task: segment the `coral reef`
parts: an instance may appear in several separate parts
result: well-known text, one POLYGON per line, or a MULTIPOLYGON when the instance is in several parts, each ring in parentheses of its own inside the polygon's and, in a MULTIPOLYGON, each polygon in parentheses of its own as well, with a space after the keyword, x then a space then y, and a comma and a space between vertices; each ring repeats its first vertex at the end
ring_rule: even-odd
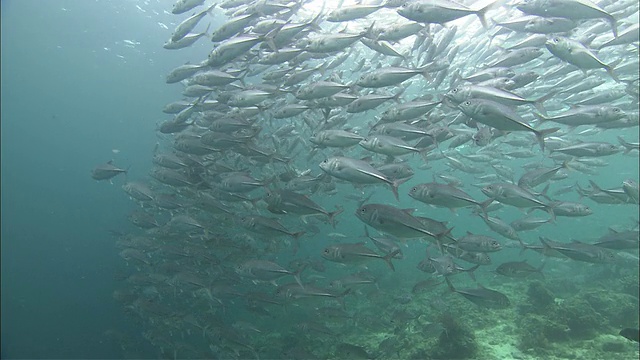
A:
POLYGON ((595 337, 597 335, 597 331, 601 329, 606 322, 603 316, 596 312, 591 305, 581 297, 575 296, 560 304, 558 314, 568 326, 571 331, 572 337, 583 339, 587 339, 595 337))
POLYGON ((543 355, 545 350, 554 342, 569 341, 567 326, 550 316, 546 316, 537 314, 527 314, 517 320, 519 332, 519 348, 524 351, 530 351, 534 349, 539 355, 543 355))
POLYGON ((527 299, 529 303, 533 308, 532 310, 538 313, 543 313, 548 311, 555 303, 555 298, 554 294, 545 287, 542 283, 538 281, 530 282, 527 292, 527 299))
POLYGON ((637 317, 639 309, 638 298, 624 293, 617 293, 604 290, 598 290, 587 292, 582 296, 591 306, 594 309, 606 319, 608 325, 617 328, 632 327, 636 325, 637 321, 637 317))
POLYGON ((473 331, 465 325, 460 322, 460 320, 450 313, 447 312, 439 315, 438 320, 444 329, 440 335, 434 348, 432 348, 429 358, 438 359, 466 359, 473 358, 476 354, 478 347, 473 331))

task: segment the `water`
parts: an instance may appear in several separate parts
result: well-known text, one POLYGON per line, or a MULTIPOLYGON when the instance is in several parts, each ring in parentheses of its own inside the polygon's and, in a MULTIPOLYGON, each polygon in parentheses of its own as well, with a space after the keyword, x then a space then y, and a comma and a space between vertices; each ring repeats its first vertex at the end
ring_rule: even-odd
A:
MULTIPOLYGON (((535 307, 536 281, 497 277, 491 271, 501 262, 525 260, 537 268, 545 258, 531 250, 521 254, 518 245, 490 231, 483 221, 468 208, 455 211, 430 207, 406 196, 414 184, 432 181, 432 174, 449 172, 444 160, 430 161, 428 169, 418 169, 423 162, 419 156, 406 156, 417 174, 400 188, 400 203, 385 185, 359 187, 337 182, 335 194, 319 192, 310 197, 331 212, 339 205, 345 207, 334 230, 319 218, 307 220, 321 230, 317 234, 296 216, 277 216, 292 231, 307 230, 295 257, 280 237, 272 245, 276 250, 240 253, 210 243, 206 245, 220 259, 227 255, 228 276, 242 292, 261 291, 272 295, 275 287, 232 277, 234 266, 247 258, 263 257, 291 269, 291 260, 321 260, 327 271, 304 270, 303 282, 325 287, 331 281, 365 269, 360 265, 342 265, 323 260, 319 255, 327 244, 365 241, 362 223, 353 214, 359 205, 345 198, 345 194, 373 195, 367 203, 385 203, 403 208, 416 208, 416 214, 448 222, 457 238, 467 231, 496 237, 506 248, 491 255, 492 264, 476 271, 478 283, 506 294, 512 303, 510 309, 485 311, 442 285, 407 299, 414 284, 429 277, 415 267, 425 256, 425 244, 411 239, 402 248, 405 258, 393 261, 396 271, 392 274, 380 259, 367 262, 368 270, 377 277, 378 286, 360 285, 345 297, 346 309, 356 320, 334 320, 317 316, 317 307, 340 307, 336 300, 293 301, 284 314, 282 306, 261 304, 272 316, 252 314, 243 296, 219 295, 225 311, 191 285, 171 285, 171 276, 156 286, 162 297, 124 280, 133 274, 152 274, 160 262, 174 263, 213 281, 222 278, 216 266, 210 268, 156 252, 149 257, 158 263, 151 267, 122 260, 112 231, 144 235, 127 220, 128 213, 140 207, 122 192, 123 175, 102 183, 91 180, 89 170, 109 160, 120 166, 131 167, 126 179, 150 182, 148 175, 156 142, 164 152, 170 150, 171 136, 157 135, 157 124, 170 118, 160 112, 164 105, 181 98, 181 85, 165 85, 165 75, 179 64, 204 60, 212 47, 205 38, 190 48, 174 51, 161 49, 174 27, 187 16, 168 14, 173 1, 2 1, 2 109, 2 230, 2 358, 61 358, 254 357, 253 353, 230 337, 215 335, 236 326, 262 358, 307 357, 296 352, 304 350, 320 358, 346 358, 337 345, 344 342, 363 347, 376 358, 425 358, 439 354, 440 325, 452 332, 460 327, 447 318, 448 312, 477 339, 478 348, 475 358, 637 358, 637 346, 616 335, 622 327, 637 327, 637 263, 591 264, 547 258, 543 286, 553 294, 553 305, 535 307), (116 301, 113 292, 132 290, 138 299, 150 298, 169 309, 169 315, 159 315, 132 300, 116 301), (294 330, 300 322, 322 322, 339 337, 294 330), (187 315, 209 325, 204 337, 187 315), (577 308, 585 314, 584 324, 569 322, 577 308), (546 329, 545 339, 528 337, 523 328, 534 334, 546 329), (399 344, 377 347, 387 338, 399 340, 399 344), (242 321, 251 323, 263 332, 241 328, 242 321), (394 322, 401 309, 409 314, 394 322)), ((633 229, 637 224, 637 205, 600 205, 573 192, 556 198, 588 204, 595 214, 582 218, 560 218, 536 231, 521 233, 523 242, 537 245, 539 235, 568 244, 572 239, 592 243, 610 228, 633 229)), ((603 158, 609 163, 594 176, 572 171, 567 179, 552 184, 550 192, 577 181, 586 188, 590 179, 605 189, 619 187, 623 179, 638 179, 637 151, 603 158)), ((248 235, 260 250, 266 246, 262 236, 226 222, 209 225, 214 235, 239 239, 248 235)), ((584 140, 617 143, 616 135, 637 143, 637 127, 589 136, 567 135, 584 140)), ((348 121, 365 135, 373 116, 390 105, 386 103, 378 109, 354 116, 348 121)), ((473 175, 454 172, 474 199, 485 200, 473 175)), ((310 169, 319 176, 320 154, 306 162, 304 153, 292 162, 298 170, 310 169)), ((516 179, 522 174, 521 165, 540 158, 539 148, 533 148, 537 158, 500 161, 515 169, 516 179)), ((469 276, 461 274, 451 278, 457 290, 476 286, 469 276)), ((525 214, 507 206, 496 213, 507 223, 525 214)), ((254 165, 252 175, 265 178, 284 168, 275 166, 264 171, 254 165)), ((344 81, 358 77, 348 71, 357 61, 351 58, 341 66, 344 81)), ((218 8, 208 20, 214 29, 227 19, 218 8)), ((420 86, 412 85, 403 96, 404 101, 420 94, 420 86)), ((369 154, 359 149, 345 151, 345 155, 358 158, 369 154)), ((308 137, 310 130, 294 117, 298 132, 308 137)), ((172 217, 167 211, 159 211, 157 217, 162 225, 172 217)), ((175 243, 202 246, 198 236, 175 243)), ((264 124, 263 134, 267 134, 289 119, 273 125, 264 124)), ((204 221, 230 221, 197 212, 204 221)), ((461 22, 477 27, 480 22, 470 17, 461 22)), ((473 154, 478 148, 470 145, 460 151, 473 154)), ((433 94, 445 94, 448 80, 433 94)), ((637 109, 637 97, 624 105, 637 109)), ((280 285, 294 280, 289 276, 277 281, 280 285)), ((249 77, 248 83, 259 83, 260 77, 249 77)), ((473 265, 456 259, 466 269, 473 265)), ((275 217, 263 208, 259 214, 275 217)), ((429 256, 439 255, 432 245, 429 256)), ((259 189, 250 196, 263 196, 259 189)), ((627 54, 637 58, 637 51, 627 54)))

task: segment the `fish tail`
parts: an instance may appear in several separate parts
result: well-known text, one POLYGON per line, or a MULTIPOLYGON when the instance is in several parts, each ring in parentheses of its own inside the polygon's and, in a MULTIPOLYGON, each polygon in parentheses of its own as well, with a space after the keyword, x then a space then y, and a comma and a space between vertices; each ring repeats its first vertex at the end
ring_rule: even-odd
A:
POLYGON ((484 29, 488 29, 488 26, 486 18, 486 12, 494 7, 500 3, 502 2, 500 1, 496 1, 489 4, 482 8, 475 11, 476 17, 477 15, 484 29))
POLYGON ((615 74, 613 65, 607 65, 605 68, 606 72, 610 75, 612 79, 618 83, 620 83, 621 82, 617 75, 615 74))
POLYGON ((591 187, 592 187, 593 191, 601 192, 602 190, 594 181, 590 180, 588 180, 591 187))
POLYGON ((410 179, 407 178, 403 179, 397 179, 389 183, 392 189, 392 191, 397 201, 398 200, 399 201, 398 187, 405 182, 409 180, 410 179))
POLYGON ((469 273, 469 275, 471 279, 475 282, 477 282, 474 272, 475 270, 479 268, 480 265, 478 264, 473 267, 465 271, 469 273))
POLYGON ((349 288, 346 290, 337 296, 336 295, 336 300, 339 301, 342 307, 342 308, 346 310, 346 305, 344 301, 344 297, 351 292, 351 288, 349 288))
POLYGON ((392 271, 395 271, 395 268, 392 262, 391 261, 392 258, 400 252, 400 249, 398 249, 388 254, 381 258, 385 261, 392 271))
POLYGON ((547 114, 546 110, 543 106, 543 103, 548 100, 554 97, 557 93, 557 91, 552 91, 547 94, 540 97, 533 102, 533 106, 537 109, 536 110, 546 117, 547 114))
POLYGON ((344 210, 344 208, 342 207, 338 207, 337 205, 337 210, 332 212, 330 212, 327 214, 329 218, 329 222, 335 230, 335 216, 343 212, 344 210))
POLYGON ((298 250, 300 246, 299 238, 304 234, 305 234, 305 231, 302 231, 291 234, 291 235, 294 239, 294 243, 293 254, 296 255, 298 250))
POLYGON ((518 237, 518 242, 519 242, 522 248, 522 249, 519 254, 521 256, 524 252, 525 251, 530 248, 528 247, 530 246, 528 246, 519 238, 518 237))
POLYGON ((622 137, 618 136, 617 137, 617 138, 619 142, 624 148, 624 154, 628 154, 631 150, 632 148, 631 144, 630 144, 623 139, 622 137))
POLYGON ((543 261, 541 265, 537 268, 536 267, 536 271, 544 280, 544 273, 542 271, 546 264, 546 261, 543 261))
POLYGON ((451 292, 456 292, 456 290, 451 282, 448 277, 445 276, 445 280, 451 292))
POLYGON ((363 37, 371 39, 375 39, 379 36, 376 34, 375 35, 374 29, 376 21, 374 20, 372 23, 362 34, 363 37))
POLYGON ((544 137, 548 135, 554 133, 560 129, 559 127, 556 127, 547 129, 540 130, 536 130, 535 133, 536 137, 542 150, 544 153, 545 147, 544 137))
POLYGON ((556 219, 556 216, 552 206, 547 206, 545 209, 549 214, 551 217, 549 221, 553 223, 555 223, 556 219))
POLYGON ((546 239, 543 237, 539 237, 540 242, 542 243, 544 248, 543 250, 543 254, 545 254, 545 256, 548 251, 552 250, 552 248, 547 242, 548 239, 546 239))
POLYGON ((290 235, 297 241, 302 236, 307 232, 305 231, 299 231, 301 232, 296 232, 290 235))
POLYGON ((478 203, 478 205, 484 216, 485 218, 487 215, 487 207, 491 205, 492 204, 494 200, 493 198, 490 198, 480 203, 478 203))
POLYGON ((397 103, 401 102, 399 100, 402 94, 404 93, 407 88, 408 87, 401 87, 401 88, 392 98, 393 101, 397 103))
POLYGON ((304 286, 299 275, 306 269, 307 265, 305 262, 298 270, 293 273, 292 274, 292 275, 298 284, 303 290, 304 288, 304 286))
POLYGON ((368 231, 368 229, 366 225, 364 226, 365 236, 371 239, 371 237, 368 231))
POLYGON ((618 37, 618 33, 616 20, 613 16, 609 15, 607 18, 607 20, 610 24, 612 28, 612 32, 614 36, 614 38, 616 38, 618 37))
POLYGON ((391 185, 392 191, 394 196, 397 201, 399 201, 398 185, 395 180, 390 184, 391 185))
POLYGON ((264 40, 270 48, 270 49, 276 53, 279 53, 279 50, 275 43, 274 38, 275 38, 282 27, 283 26, 280 26, 270 31, 266 34, 264 36, 264 40))

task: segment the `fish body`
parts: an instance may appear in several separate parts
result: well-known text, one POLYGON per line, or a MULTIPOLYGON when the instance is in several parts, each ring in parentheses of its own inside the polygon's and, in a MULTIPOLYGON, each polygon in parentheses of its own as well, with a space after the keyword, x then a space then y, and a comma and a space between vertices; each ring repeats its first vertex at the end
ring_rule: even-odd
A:
POLYGON ((552 152, 560 152, 569 155, 577 157, 596 157, 609 156, 617 153, 621 151, 620 147, 613 144, 608 143, 604 142, 581 142, 581 143, 574 145, 553 149, 552 152))
POLYGON ((180 39, 176 41, 170 40, 166 42, 163 46, 164 49, 173 50, 182 49, 188 47, 192 45, 201 38, 208 35, 209 25, 203 32, 199 33, 190 33, 184 36, 180 39))
POLYGON ((453 1, 447 0, 421 0, 414 1, 406 2, 401 8, 397 10, 398 14, 410 20, 422 23, 446 24, 448 22, 470 15, 476 15, 486 28, 485 14, 494 4, 490 4, 481 9, 474 10, 453 1))
POLYGON ((613 16, 589 0, 521 0, 515 7, 526 14, 535 15, 546 17, 557 17, 566 18, 574 20, 595 19, 601 18, 606 20, 611 26, 614 37, 618 37, 616 21, 613 16))
POLYGON ((492 183, 482 188, 482 192, 489 197, 501 203, 521 208, 530 207, 539 207, 547 209, 551 209, 548 205, 538 199, 530 192, 516 185, 509 183, 492 183))
POLYGON ((400 249, 386 255, 380 255, 365 246, 364 243, 341 243, 327 246, 322 253, 323 258, 332 261, 342 263, 357 263, 369 259, 376 258, 384 260, 390 268, 392 270, 396 270, 390 260, 392 258, 399 253, 400 249))
POLYGON ((317 99, 334 95, 348 88, 348 86, 339 83, 328 81, 319 81, 300 88, 295 94, 296 98, 303 100, 310 100, 317 99))
POLYGON ((200 85, 212 87, 218 86, 222 86, 230 84, 236 81, 240 80, 240 78, 225 72, 217 70, 207 70, 209 71, 199 72, 195 74, 191 77, 193 83, 200 85))
POLYGON ((300 284, 299 274, 290 271, 285 269, 276 263, 264 260, 249 260, 236 266, 235 270, 240 275, 252 279, 264 281, 273 281, 286 275, 293 275, 300 284))
POLYGON ((377 39, 381 40, 395 42, 396 42, 415 34, 424 29, 424 25, 422 25, 416 22, 408 22, 401 24, 394 24, 390 26, 382 28, 378 33, 377 39))
POLYGON ((574 202, 558 201, 553 201, 548 204, 553 208, 554 216, 574 217, 578 217, 587 216, 593 214, 592 210, 589 206, 579 203, 574 202))
POLYGON ((543 121, 550 121, 565 125, 572 127, 583 125, 595 125, 597 124, 611 122, 625 118, 628 116, 623 110, 618 107, 607 105, 586 105, 582 106, 579 106, 565 112, 552 116, 536 115, 543 121))
POLYGON ((451 282, 448 278, 445 278, 450 289, 452 291, 460 294, 478 306, 487 308, 500 309, 508 308, 510 306, 510 302, 507 296, 497 291, 486 288, 480 285, 476 288, 454 288, 451 282))
POLYGON ((107 180, 112 178, 122 173, 126 174, 129 170, 119 168, 113 164, 113 160, 106 163, 95 168, 91 172, 91 177, 95 180, 107 180))
POLYGON ((365 161, 355 159, 346 157, 331 157, 320 163, 320 168, 331 176, 357 184, 373 184, 382 182, 387 184, 391 187, 395 197, 398 198, 398 187, 401 182, 397 180, 391 180, 382 173, 365 161))
POLYGON ((402 103, 387 110, 382 113, 380 121, 386 123, 410 120, 421 116, 436 108, 441 102, 417 101, 409 101, 411 102, 402 103))
POLYGON ((453 186, 435 183, 423 183, 412 187, 409 192, 409 196, 417 200, 428 204, 452 209, 469 206, 482 206, 482 205, 465 192, 453 186))
POLYGON ((514 240, 519 240, 519 236, 515 230, 511 226, 500 219, 496 217, 489 217, 488 215, 484 215, 480 214, 485 223, 489 226, 490 229, 503 236, 509 239, 514 240))
POLYGON ((170 41, 175 43, 182 39, 188 34, 195 28, 202 18, 212 11, 216 4, 212 4, 211 6, 201 12, 197 13, 186 19, 178 25, 171 36, 170 41))
POLYGON ((173 6, 171 12, 173 14, 181 14, 186 12, 198 6, 201 6, 204 2, 204 0, 178 0, 173 6))
POLYGON ((403 82, 416 75, 425 73, 425 69, 413 69, 398 67, 382 67, 371 72, 363 74, 356 82, 357 85, 367 88, 377 88, 395 85, 403 82))
POLYGON ((366 34, 352 34, 338 33, 336 34, 330 34, 320 35, 306 41, 306 43, 302 44, 305 51, 318 54, 332 53, 344 50, 362 38, 366 34))
POLYGON ((211 35, 211 42, 221 42, 230 38, 236 35, 242 31, 248 24, 256 18, 256 14, 245 14, 243 15, 239 15, 230 19, 225 23, 214 31, 211 35))
POLYGON ((389 205, 381 204, 365 204, 356 210, 356 216, 366 224, 382 232, 401 238, 409 238, 428 237, 435 239, 442 237, 444 234, 436 234, 430 231, 425 226, 419 219, 411 215, 411 211, 394 207, 389 205))
POLYGON ((316 133, 309 139, 311 142, 319 146, 334 147, 348 147, 353 146, 357 144, 364 139, 362 136, 347 131, 330 129, 331 130, 323 130, 316 133))
POLYGON ((466 115, 481 123, 502 131, 526 131, 534 133, 539 143, 542 150, 544 151, 544 137, 560 129, 558 128, 553 128, 542 130, 536 130, 527 123, 515 112, 510 107, 490 100, 482 99, 468 99, 458 105, 458 108, 466 115))
POLYGON ((478 252, 494 252, 499 251, 503 248, 499 241, 491 237, 486 236, 482 235, 475 235, 468 232, 466 233, 468 234, 456 240, 455 245, 460 249, 465 251, 478 252))
POLYGON ((544 247, 558 252, 573 260, 592 263, 613 263, 618 259, 614 252, 598 246, 575 241, 571 243, 559 243, 540 237, 540 240, 544 247))
POLYGON ((419 154, 422 150, 416 148, 411 146, 402 140, 394 137, 383 135, 371 135, 359 142, 362 147, 372 152, 390 156, 398 156, 408 154, 413 152, 419 154))
POLYGON ((405 163, 392 163, 386 164, 375 168, 382 173, 390 179, 395 180, 402 180, 411 178, 415 174, 413 169, 409 165, 405 163))
POLYGON ((358 98, 350 103, 346 107, 346 111, 349 113, 358 113, 373 109, 377 107, 385 102, 389 100, 396 99, 398 95, 389 95, 373 94, 369 94, 358 98))
POLYGON ((269 206, 269 210, 273 211, 274 209, 279 213, 293 213, 303 215, 321 214, 327 216, 333 227, 335 227, 335 216, 343 211, 339 209, 333 212, 329 212, 305 195, 289 190, 268 190, 264 198, 269 206))
POLYGON ((547 219, 530 217, 526 217, 524 218, 515 220, 510 223, 510 226, 516 231, 526 231, 533 230, 544 224, 550 223, 553 219, 551 218, 547 219))
POLYGON ((331 12, 327 15, 326 20, 332 22, 341 22, 359 19, 367 16, 375 12, 385 6, 384 5, 356 5, 339 7, 339 8, 331 12))
POLYGON ((214 68, 219 67, 228 63, 234 59, 250 50, 251 48, 264 40, 264 35, 240 35, 227 39, 222 42, 211 51, 205 64, 214 68))
POLYGON ((526 260, 521 261, 511 262, 506 262, 499 265, 496 269, 496 273, 507 277, 518 278, 528 278, 534 276, 542 276, 542 267, 536 268, 527 263, 526 260))
POLYGON ((137 182, 127 182, 121 187, 128 195, 137 200, 142 201, 150 201, 154 200, 155 196, 153 192, 145 183, 137 182))
POLYGON ((613 65, 603 63, 591 50, 578 41, 558 36, 552 36, 545 44, 546 48, 554 55, 562 60, 574 65, 583 70, 601 68, 607 71, 607 72, 614 80, 619 81, 614 72, 613 65))
POLYGON ((254 216, 241 216, 238 220, 242 226, 256 233, 280 236, 286 235, 292 237, 296 240, 304 234, 304 232, 291 232, 275 219, 256 215, 254 216))

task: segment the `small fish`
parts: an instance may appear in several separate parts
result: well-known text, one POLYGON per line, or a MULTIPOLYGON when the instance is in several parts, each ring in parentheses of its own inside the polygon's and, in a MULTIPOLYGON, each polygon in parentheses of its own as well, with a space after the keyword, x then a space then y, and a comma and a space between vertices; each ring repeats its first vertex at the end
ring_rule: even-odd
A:
POLYGON ((198 6, 201 6, 204 2, 204 0, 178 0, 173 6, 171 12, 173 14, 181 14, 186 12, 198 6))
POLYGON ((364 243, 342 243, 327 246, 322 253, 323 258, 331 261, 343 263, 356 263, 367 259, 376 258, 384 260, 392 271, 396 271, 391 261, 392 258, 397 255, 400 251, 399 249, 383 256, 376 253, 364 246, 364 243))
POLYGON ((242 276, 257 280, 273 282, 282 276, 289 275, 293 276, 298 284, 302 287, 304 287, 300 279, 300 273, 306 268, 303 266, 295 272, 290 271, 283 268, 276 263, 264 260, 250 260, 237 265, 235 271, 242 276))
POLYGON ((476 288, 455 289, 447 276, 445 279, 451 291, 459 293, 478 306, 487 308, 500 309, 508 308, 510 306, 510 302, 507 296, 497 291, 486 288, 480 285, 476 288))
POLYGON ((127 174, 128 169, 123 169, 116 167, 118 166, 113 165, 113 161, 108 161, 107 163, 99 166, 95 168, 91 171, 91 177, 96 180, 100 181, 101 180, 107 180, 112 178, 122 173, 127 174))
POLYGON ((398 190, 398 186, 407 180, 391 180, 382 173, 365 161, 346 157, 330 157, 319 164, 320 168, 331 176, 357 184, 370 184, 383 182, 391 186, 395 198, 399 200, 398 190))
POLYGON ((528 278, 534 275, 540 276, 544 278, 542 271, 543 268, 546 263, 543 263, 540 267, 536 268, 527 263, 525 259, 524 261, 511 262, 507 262, 503 263, 496 268, 495 272, 500 275, 515 278, 528 278))

